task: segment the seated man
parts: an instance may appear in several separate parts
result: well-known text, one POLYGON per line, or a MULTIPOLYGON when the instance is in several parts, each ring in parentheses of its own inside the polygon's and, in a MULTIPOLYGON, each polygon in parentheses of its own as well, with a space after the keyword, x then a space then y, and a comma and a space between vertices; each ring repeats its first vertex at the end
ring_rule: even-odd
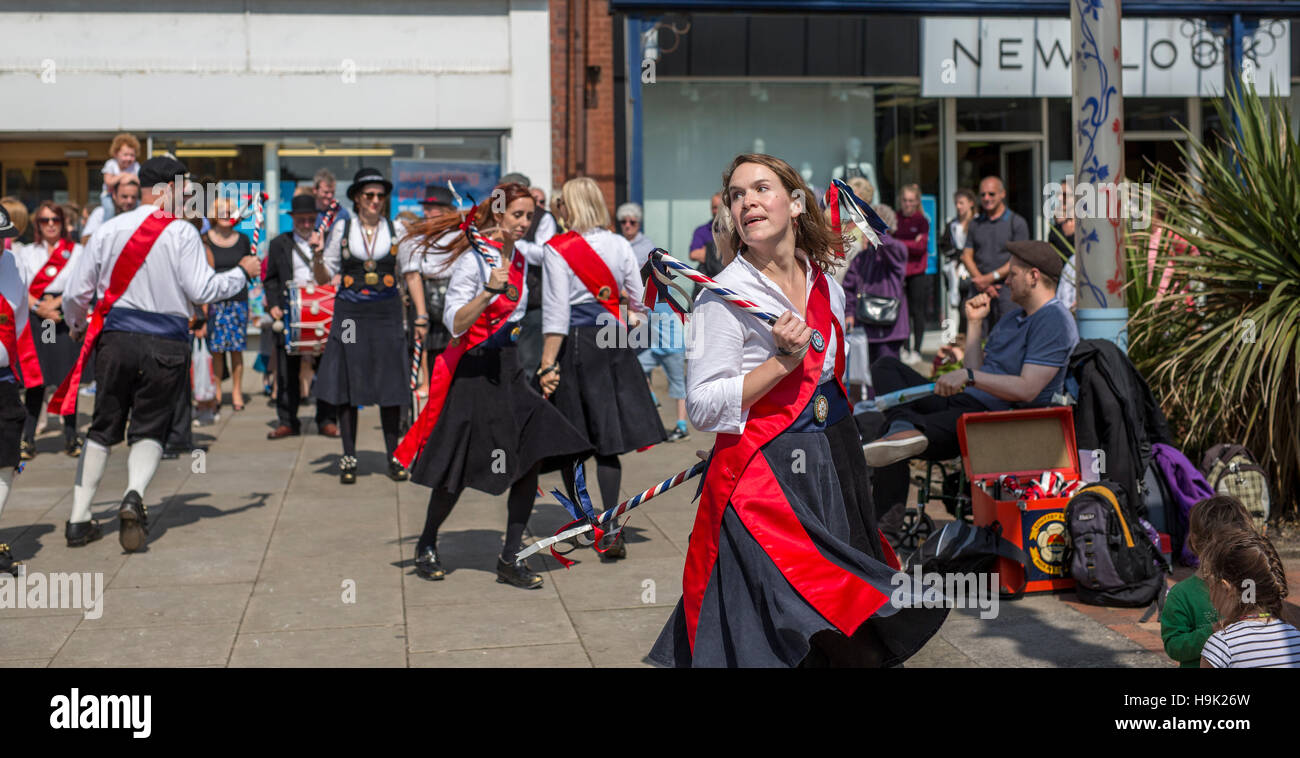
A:
MULTIPOLYGON (((901 522, 908 491, 907 458, 923 455, 927 460, 945 460, 960 455, 956 424, 962 414, 1049 404, 1056 393, 1062 392, 1069 359, 1079 338, 1073 317, 1054 295, 1064 262, 1048 242, 1016 241, 1006 245, 1012 254, 1005 286, 1009 288, 1014 306, 993 328, 984 347, 980 343, 981 328, 991 309, 988 291, 969 299, 964 307, 969 324, 965 348, 964 369, 944 374, 935 381, 935 395, 886 410, 882 437, 864 447, 867 463, 872 467, 875 501, 881 528, 890 536, 901 522)), ((927 383, 924 377, 894 358, 880 358, 871 367, 877 395, 927 383)))

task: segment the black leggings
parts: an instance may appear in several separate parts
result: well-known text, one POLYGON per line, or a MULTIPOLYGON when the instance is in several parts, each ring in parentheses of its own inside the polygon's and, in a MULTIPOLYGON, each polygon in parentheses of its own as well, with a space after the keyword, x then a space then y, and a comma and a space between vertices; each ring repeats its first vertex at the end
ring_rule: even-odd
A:
POLYGON ((924 274, 918 274, 906 278, 905 282, 910 333, 906 346, 918 352, 922 349, 925 329, 925 315, 929 299, 931 278, 924 274))
MULTIPOLYGON (((595 455, 597 480, 602 502, 602 510, 607 510, 618 505, 621 482, 621 464, 618 455, 601 456, 595 455)), ((563 482, 567 494, 571 501, 577 502, 576 494, 575 473, 573 469, 566 467, 561 470, 563 482)))
MULTIPOLYGON (((535 502, 540 465, 540 461, 511 486, 507 501, 508 509, 505 539, 501 555, 503 561, 513 564, 515 555, 521 550, 523 533, 535 502)), ((459 498, 459 494, 440 489, 434 489, 431 494, 427 510, 425 527, 415 549, 418 556, 426 547, 435 547, 439 528, 451 512, 459 498)))
MULTIPOLYGON (((23 440, 29 443, 34 443, 36 428, 44 399, 45 387, 26 388, 25 395, 25 404, 27 415, 24 423, 23 440)), ((63 415, 65 442, 71 444, 77 437, 76 414, 63 415)))
MULTIPOLYGON (((356 457, 356 441, 358 422, 358 408, 354 405, 346 404, 338 406, 339 423, 344 452, 345 456, 356 457)), ((380 406, 380 416, 387 456, 392 457, 399 441, 400 406, 380 406)))

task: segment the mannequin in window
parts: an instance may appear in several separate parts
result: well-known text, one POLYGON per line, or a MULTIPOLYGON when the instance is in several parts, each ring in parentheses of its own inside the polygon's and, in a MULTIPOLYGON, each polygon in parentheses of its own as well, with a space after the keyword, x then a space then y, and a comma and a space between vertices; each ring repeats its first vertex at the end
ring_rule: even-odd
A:
POLYGON ((832 169, 831 175, 832 179, 845 180, 857 176, 865 177, 873 186, 877 186, 876 177, 872 163, 861 161, 862 144, 861 140, 855 137, 849 137, 845 142, 846 158, 845 163, 832 169))

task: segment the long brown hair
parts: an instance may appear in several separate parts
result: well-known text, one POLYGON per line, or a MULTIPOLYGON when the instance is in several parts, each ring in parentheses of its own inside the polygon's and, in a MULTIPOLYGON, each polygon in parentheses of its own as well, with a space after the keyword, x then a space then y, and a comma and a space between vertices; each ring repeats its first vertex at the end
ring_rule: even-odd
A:
POLYGON ((58 239, 69 240, 69 227, 67 218, 63 207, 52 200, 47 199, 41 202, 31 216, 34 232, 34 242, 43 243, 44 239, 40 229, 40 225, 37 219, 42 211, 47 209, 53 212, 59 220, 60 229, 58 239))
MULTIPOLYGON (((447 245, 439 245, 438 240, 460 227, 467 217, 467 212, 459 211, 445 214, 433 219, 422 219, 410 227, 403 239, 415 241, 417 254, 422 255, 435 252, 452 252, 440 270, 447 271, 470 247, 469 239, 464 231, 459 234, 447 245)), ((498 197, 504 198, 504 208, 521 198, 527 198, 535 202, 528 188, 521 184, 514 182, 498 185, 489 196, 473 209, 476 226, 482 229, 495 223, 495 215, 492 208, 498 197)))
POLYGON ((1235 529, 1254 530, 1253 522, 1249 513, 1241 502, 1233 496, 1220 494, 1200 501, 1194 504, 1189 513, 1188 543, 1191 548, 1196 554, 1208 553, 1218 535, 1235 529))
POLYGON ((1230 623, 1238 619, 1247 608, 1254 606, 1260 608, 1278 618, 1282 617, 1283 601, 1289 592, 1284 567, 1272 543, 1252 529, 1235 529, 1215 537, 1205 558, 1207 586, 1216 609, 1223 620, 1230 623), (1254 598, 1246 598, 1248 591, 1254 598))
MULTIPOLYGON (((829 272, 842 263, 834 251, 837 245, 836 234, 830 227, 817 202, 817 198, 799 174, 785 160, 766 154, 747 153, 737 155, 723 173, 722 182, 722 195, 725 207, 729 209, 731 204, 728 191, 731 176, 739 166, 749 163, 765 166, 774 172, 792 198, 801 199, 802 212, 793 218, 796 248, 804 251, 823 272, 829 272)), ((731 248, 742 255, 748 247, 741 241, 738 226, 731 231, 731 248)), ((852 240, 844 239, 844 246, 852 246, 852 240)))

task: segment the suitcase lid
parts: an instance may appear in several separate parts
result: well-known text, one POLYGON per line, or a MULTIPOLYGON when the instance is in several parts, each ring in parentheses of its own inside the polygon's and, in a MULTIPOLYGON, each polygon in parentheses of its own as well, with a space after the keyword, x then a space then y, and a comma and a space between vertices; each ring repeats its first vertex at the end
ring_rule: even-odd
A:
POLYGON ((967 475, 972 481, 1008 474, 1019 476, 1036 475, 1046 471, 1060 472, 1069 479, 1079 479, 1078 455, 1071 407, 1054 406, 1045 408, 1021 409, 965 414, 959 418, 957 430, 963 465, 967 475))

